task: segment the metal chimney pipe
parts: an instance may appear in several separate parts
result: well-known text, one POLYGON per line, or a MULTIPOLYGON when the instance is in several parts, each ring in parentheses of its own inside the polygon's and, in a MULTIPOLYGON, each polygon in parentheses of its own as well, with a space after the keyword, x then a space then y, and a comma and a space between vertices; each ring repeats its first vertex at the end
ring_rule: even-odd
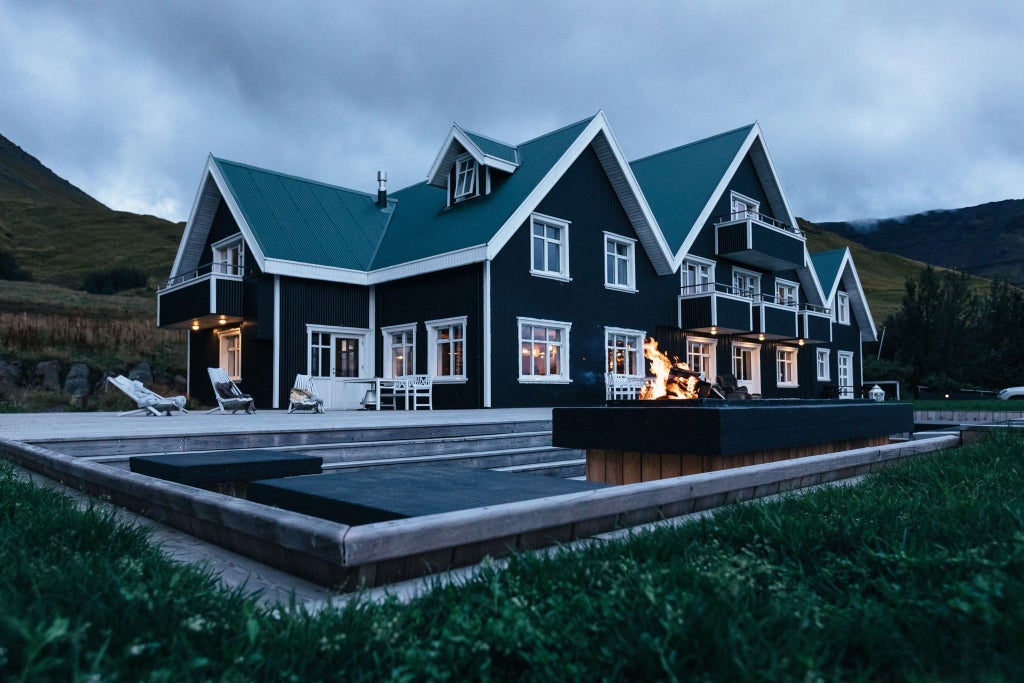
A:
POLYGON ((387 207, 387 190, 386 186, 387 182, 387 172, 382 170, 377 173, 378 179, 378 190, 377 203, 378 207, 383 208, 387 207))

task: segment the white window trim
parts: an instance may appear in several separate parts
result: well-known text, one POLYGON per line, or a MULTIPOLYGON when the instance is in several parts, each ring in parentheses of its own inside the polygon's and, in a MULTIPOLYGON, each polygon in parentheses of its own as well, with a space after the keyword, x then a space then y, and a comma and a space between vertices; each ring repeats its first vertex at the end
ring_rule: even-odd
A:
POLYGON ((776 302, 780 305, 792 308, 798 307, 799 305, 800 288, 799 283, 780 278, 775 278, 776 302), (778 300, 778 289, 780 285, 788 288, 792 288, 794 294, 793 297, 792 302, 778 300))
POLYGON ((632 329, 613 327, 605 327, 605 360, 607 360, 607 353, 610 348, 610 335, 617 335, 631 337, 638 339, 637 352, 638 356, 637 373, 633 375, 614 373, 609 370, 608 373, 623 377, 643 377, 646 375, 645 368, 643 343, 646 338, 646 331, 632 329))
POLYGON ((850 325, 850 308, 849 295, 844 292, 836 292, 835 319, 835 323, 843 325, 850 325))
POLYGON ((568 384, 572 382, 569 363, 570 357, 570 335, 572 324, 571 322, 558 321, 525 317, 517 317, 516 332, 517 343, 516 347, 518 382, 526 384, 568 384), (561 350, 562 357, 561 362, 561 373, 557 375, 522 375, 522 362, 520 358, 522 346, 522 328, 523 324, 536 326, 561 328, 564 332, 561 350))
POLYGON ((475 196, 479 194, 479 185, 480 165, 470 153, 465 153, 456 157, 453 180, 455 186, 452 191, 452 198, 456 203, 475 196), (471 162, 473 177, 469 188, 460 193, 459 172, 460 165, 467 161, 471 162))
POLYGON ((838 394, 840 399, 853 399, 855 395, 855 388, 853 384, 854 353, 847 351, 837 351, 837 382, 841 379, 841 375, 839 371, 839 363, 842 358, 848 359, 848 366, 850 371, 849 376, 851 384, 847 386, 838 385, 838 394))
POLYGON ((741 268, 733 267, 732 272, 732 285, 737 294, 745 295, 740 292, 737 283, 737 276, 742 275, 754 278, 756 282, 756 291, 751 295, 755 300, 759 300, 762 292, 762 273, 741 268))
POLYGON ((761 345, 756 343, 748 342, 737 342, 735 341, 731 343, 729 365, 730 372, 735 374, 735 369, 733 365, 733 358, 736 348, 741 348, 753 352, 751 370, 754 377, 746 380, 740 380, 737 376, 737 384, 740 386, 746 386, 750 394, 761 394, 762 382, 763 375, 761 365, 761 345))
POLYGON ((565 220, 537 213, 532 213, 529 224, 530 256, 530 275, 568 282, 572 280, 570 276, 569 251, 569 232, 570 222, 565 220), (562 237, 560 241, 561 245, 559 271, 539 270, 534 269, 534 224, 538 222, 560 228, 562 237))
POLYGON ((788 346, 778 346, 776 349, 776 363, 775 370, 777 387, 782 388, 794 388, 799 387, 798 356, 799 348, 788 346), (792 367, 793 381, 789 382, 785 382, 780 379, 778 366, 780 357, 783 352, 792 352, 792 367))
POLYGON ((227 277, 242 278, 244 271, 245 250, 243 242, 243 236, 239 233, 223 239, 211 245, 211 272, 216 275, 227 277), (238 273, 228 273, 225 265, 227 252, 237 246, 238 250, 238 262, 235 267, 238 273))
POLYGON ((242 357, 242 344, 241 327, 226 329, 219 329, 215 331, 218 338, 218 359, 219 367, 225 370, 229 377, 233 381, 241 381, 242 377, 241 371, 242 357), (234 375, 228 372, 228 364, 226 361, 226 351, 225 344, 227 339, 233 337, 237 338, 237 368, 238 372, 234 375))
POLYGON ((604 231, 605 240, 604 250, 605 289, 634 293, 638 291, 636 285, 636 244, 637 240, 615 233, 604 231), (608 282, 608 275, 607 266, 608 246, 608 242, 627 246, 629 250, 627 257, 627 277, 628 281, 626 285, 608 282))
MULTIPOLYGON (((306 324, 307 338, 306 346, 307 352, 306 374, 312 375, 312 333, 331 334, 331 363, 334 364, 334 357, 335 337, 339 336, 359 339, 359 377, 369 376, 367 369, 369 343, 371 331, 365 328, 360 328, 306 324)), ((327 379, 333 376, 322 375, 320 376, 312 376, 316 379, 327 379)))
MULTIPOLYGON (((742 220, 736 216, 737 213, 734 208, 736 200, 742 202, 748 206, 747 211, 760 214, 760 202, 751 198, 734 191, 730 191, 730 204, 729 202, 730 217, 734 220, 742 220)), ((747 217, 743 217, 744 221, 747 217)))
POLYGON ((816 350, 816 373, 818 381, 831 381, 830 364, 831 360, 830 349, 824 349, 820 348, 816 350), (824 358, 824 375, 821 371, 822 366, 821 363, 822 358, 824 358))
POLYGON ((705 344, 710 344, 711 350, 709 357, 709 369, 704 372, 704 380, 713 383, 715 382, 718 376, 717 367, 717 351, 718 339, 716 338, 693 336, 686 336, 686 361, 688 366, 690 361, 689 344, 693 342, 705 344))
POLYGON ((467 316, 458 316, 442 319, 430 320, 425 322, 427 330, 429 352, 428 357, 428 372, 434 383, 464 383, 468 382, 466 373, 467 365, 467 316), (437 357, 436 352, 438 328, 461 325, 462 329, 462 363, 463 373, 459 375, 452 375, 438 376, 437 371, 437 357))
POLYGON ((680 268, 680 287, 684 295, 689 294, 696 294, 709 293, 715 291, 715 275, 716 261, 694 256, 687 256, 683 261, 680 268), (689 286, 686 281, 687 265, 707 267, 708 269, 709 282, 707 284, 707 291, 696 291, 686 292, 685 288, 689 286))
POLYGON ((383 347, 384 354, 382 358, 383 370, 383 377, 388 378, 393 378, 393 366, 391 354, 392 348, 389 337, 394 333, 412 331, 412 348, 411 371, 407 376, 415 374, 416 361, 417 335, 417 327, 416 323, 407 323, 409 324, 395 325, 381 328, 383 347))

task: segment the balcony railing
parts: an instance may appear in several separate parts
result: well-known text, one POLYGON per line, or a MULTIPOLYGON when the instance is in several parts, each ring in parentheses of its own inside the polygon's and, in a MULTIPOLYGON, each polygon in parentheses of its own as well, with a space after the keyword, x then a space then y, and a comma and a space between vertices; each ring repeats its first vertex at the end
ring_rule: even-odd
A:
POLYGON ((702 295, 714 293, 721 294, 727 294, 735 296, 742 296, 750 298, 748 294, 743 292, 738 288, 733 286, 715 282, 709 282, 683 286, 681 289, 681 296, 687 296, 702 295))
POLYGON ((162 291, 181 284, 212 274, 240 278, 243 274, 243 266, 237 263, 225 262, 212 262, 200 265, 196 269, 182 273, 159 284, 158 291, 162 291))
POLYGON ((751 210, 733 212, 729 215, 720 217, 715 220, 715 224, 718 225, 740 221, 753 220, 777 229, 792 233, 802 238, 803 234, 799 228, 751 210))

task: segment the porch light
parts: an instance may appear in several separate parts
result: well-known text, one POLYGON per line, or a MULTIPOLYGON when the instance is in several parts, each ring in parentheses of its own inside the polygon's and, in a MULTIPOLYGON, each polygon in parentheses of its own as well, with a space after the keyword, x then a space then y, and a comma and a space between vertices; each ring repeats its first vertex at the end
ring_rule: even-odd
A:
POLYGON ((194 331, 198 331, 199 329, 199 325, 198 320, 194 320, 190 328, 194 331))
POLYGON ((225 315, 221 315, 218 321, 220 325, 225 325, 227 322, 225 315))
POLYGON ((711 335, 713 336, 717 335, 717 326, 712 326, 710 332, 711 335))
POLYGON ((805 340, 802 338, 801 337, 798 341, 798 345, 802 347, 805 343, 805 340))
POLYGON ((763 333, 759 333, 758 336, 758 341, 762 341, 762 343, 765 339, 765 335, 763 333))

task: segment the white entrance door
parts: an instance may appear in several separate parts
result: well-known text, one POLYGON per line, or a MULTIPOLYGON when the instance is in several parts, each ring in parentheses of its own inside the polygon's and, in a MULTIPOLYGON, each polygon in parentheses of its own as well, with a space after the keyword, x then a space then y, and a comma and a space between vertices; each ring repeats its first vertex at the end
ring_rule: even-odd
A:
POLYGON ((838 388, 839 398, 844 399, 850 399, 854 398, 853 368, 853 353, 843 351, 839 351, 837 355, 838 365, 838 388))
POLYGON ((327 409, 357 409, 363 406, 361 402, 370 384, 350 381, 357 378, 367 378, 371 376, 369 369, 372 353, 368 346, 369 330, 308 326, 309 350, 308 367, 318 394, 323 398, 327 409))
POLYGON ((761 394, 760 346, 753 344, 744 344, 734 343, 732 349, 732 367, 733 373, 736 377, 738 386, 746 387, 749 394, 761 394))

